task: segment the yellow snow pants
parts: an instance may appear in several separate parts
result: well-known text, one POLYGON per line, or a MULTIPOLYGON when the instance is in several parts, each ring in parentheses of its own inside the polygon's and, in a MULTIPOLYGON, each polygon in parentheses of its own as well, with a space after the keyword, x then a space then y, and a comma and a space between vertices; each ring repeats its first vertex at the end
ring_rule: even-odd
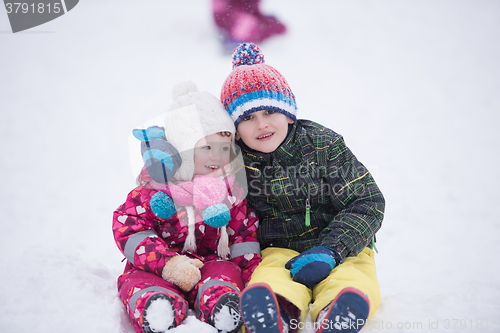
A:
POLYGON ((342 264, 334 268, 329 276, 322 281, 311 290, 304 285, 292 280, 289 270, 285 268, 286 262, 300 253, 293 250, 281 248, 272 247, 262 250, 262 261, 255 270, 248 284, 261 283, 267 283, 275 293, 285 298, 300 309, 301 316, 300 321, 304 322, 309 310, 309 304, 312 303, 311 312, 311 319, 315 321, 320 311, 334 300, 341 290, 347 287, 354 287, 366 294, 370 302, 369 319, 374 315, 381 301, 373 250, 366 248, 355 257, 347 257, 342 264))

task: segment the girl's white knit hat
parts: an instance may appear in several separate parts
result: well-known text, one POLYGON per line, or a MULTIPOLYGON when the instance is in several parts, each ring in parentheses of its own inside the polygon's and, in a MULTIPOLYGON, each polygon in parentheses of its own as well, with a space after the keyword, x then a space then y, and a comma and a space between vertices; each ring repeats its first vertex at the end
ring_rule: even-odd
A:
POLYGON ((221 102, 213 95, 207 92, 199 92, 195 84, 190 81, 177 84, 173 89, 172 96, 174 101, 167 112, 164 121, 166 139, 178 150, 182 159, 182 164, 174 176, 175 179, 181 181, 191 181, 194 175, 194 149, 195 145, 198 141, 206 136, 221 132, 230 132, 234 139, 235 129, 234 124, 231 118, 224 108, 221 102))

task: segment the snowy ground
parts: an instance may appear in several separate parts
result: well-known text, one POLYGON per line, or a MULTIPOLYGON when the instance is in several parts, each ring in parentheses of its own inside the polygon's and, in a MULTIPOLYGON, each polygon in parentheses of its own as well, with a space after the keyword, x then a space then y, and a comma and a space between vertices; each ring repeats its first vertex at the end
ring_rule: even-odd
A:
MULTIPOLYGON (((500 105, 500 2, 492 0, 327 1, 263 0, 265 11, 275 13, 289 26, 289 34, 260 45, 268 62, 286 76, 299 101, 300 117, 315 120, 343 134, 349 146, 374 174, 387 199, 386 219, 378 237, 378 271, 384 302, 364 332, 500 332, 500 268, 495 255, 500 239, 500 222, 498 181, 500 105)), ((0 193, 2 212, 0 251, 0 332, 85 332, 132 333, 116 295, 115 282, 123 267, 122 258, 111 235, 111 214, 134 185, 127 145, 130 130, 164 111, 171 102, 170 91, 175 83, 189 79, 216 95, 231 68, 229 56, 221 53, 211 19, 209 0, 169 1, 81 1, 65 16, 27 31, 12 35, 5 10, 0 9, 0 124, 2 189, 0 193)), ((192 318, 174 332, 213 332, 212 328, 192 318)))

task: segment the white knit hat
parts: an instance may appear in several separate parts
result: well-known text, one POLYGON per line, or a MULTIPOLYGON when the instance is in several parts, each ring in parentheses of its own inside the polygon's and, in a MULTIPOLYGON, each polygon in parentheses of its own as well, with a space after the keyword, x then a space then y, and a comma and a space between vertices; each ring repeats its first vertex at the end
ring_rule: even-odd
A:
MULTIPOLYGON (((206 136, 221 132, 230 132, 234 141, 235 129, 233 121, 217 97, 206 92, 199 92, 194 82, 188 81, 177 84, 174 88, 172 94, 174 102, 167 111, 164 120, 165 135, 168 142, 172 144, 178 151, 182 161, 174 176, 175 181, 192 181, 194 176, 194 149, 197 142, 206 136)), ((182 252, 195 252, 197 247, 195 236, 195 216, 192 205, 182 206, 187 211, 188 233, 182 252)), ((220 235, 217 252, 220 257, 225 258, 229 257, 228 234, 225 225, 220 227, 220 235)))
POLYGON ((234 139, 235 129, 234 124, 231 118, 225 110, 221 102, 213 95, 207 92, 199 92, 195 84, 190 81, 177 84, 174 88, 172 94, 174 102, 167 111, 164 122, 166 138, 179 152, 182 158, 182 164, 174 176, 175 179, 181 181, 188 181, 192 179, 194 174, 194 151, 195 145, 198 141, 206 136, 221 132, 230 132, 234 139))

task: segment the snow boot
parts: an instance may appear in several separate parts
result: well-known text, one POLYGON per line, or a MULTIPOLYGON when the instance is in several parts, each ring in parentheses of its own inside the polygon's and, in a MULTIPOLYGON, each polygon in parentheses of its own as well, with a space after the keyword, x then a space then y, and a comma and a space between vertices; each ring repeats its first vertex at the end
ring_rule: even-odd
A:
POLYGON ((172 301, 167 295, 162 293, 158 293, 151 296, 148 300, 145 307, 144 312, 144 324, 143 322, 144 333, 152 333, 165 332, 174 327, 174 323, 175 309, 173 305, 172 301))
POLYGON ((257 283, 248 287, 242 292, 240 304, 241 311, 244 323, 249 333, 285 333, 288 331, 285 319, 282 318, 278 301, 270 286, 264 283, 257 283))
POLYGON ((215 327, 219 332, 224 333, 235 333, 239 330, 243 323, 240 312, 239 308, 239 304, 240 298, 238 294, 234 293, 226 293, 219 299, 214 308, 212 316, 210 316, 209 320, 209 324, 215 327))
POLYGON ((369 312, 369 300, 361 291, 355 288, 348 287, 342 290, 332 302, 320 312, 318 316, 316 333, 331 333, 335 332, 352 333, 358 333, 366 323, 369 312))

